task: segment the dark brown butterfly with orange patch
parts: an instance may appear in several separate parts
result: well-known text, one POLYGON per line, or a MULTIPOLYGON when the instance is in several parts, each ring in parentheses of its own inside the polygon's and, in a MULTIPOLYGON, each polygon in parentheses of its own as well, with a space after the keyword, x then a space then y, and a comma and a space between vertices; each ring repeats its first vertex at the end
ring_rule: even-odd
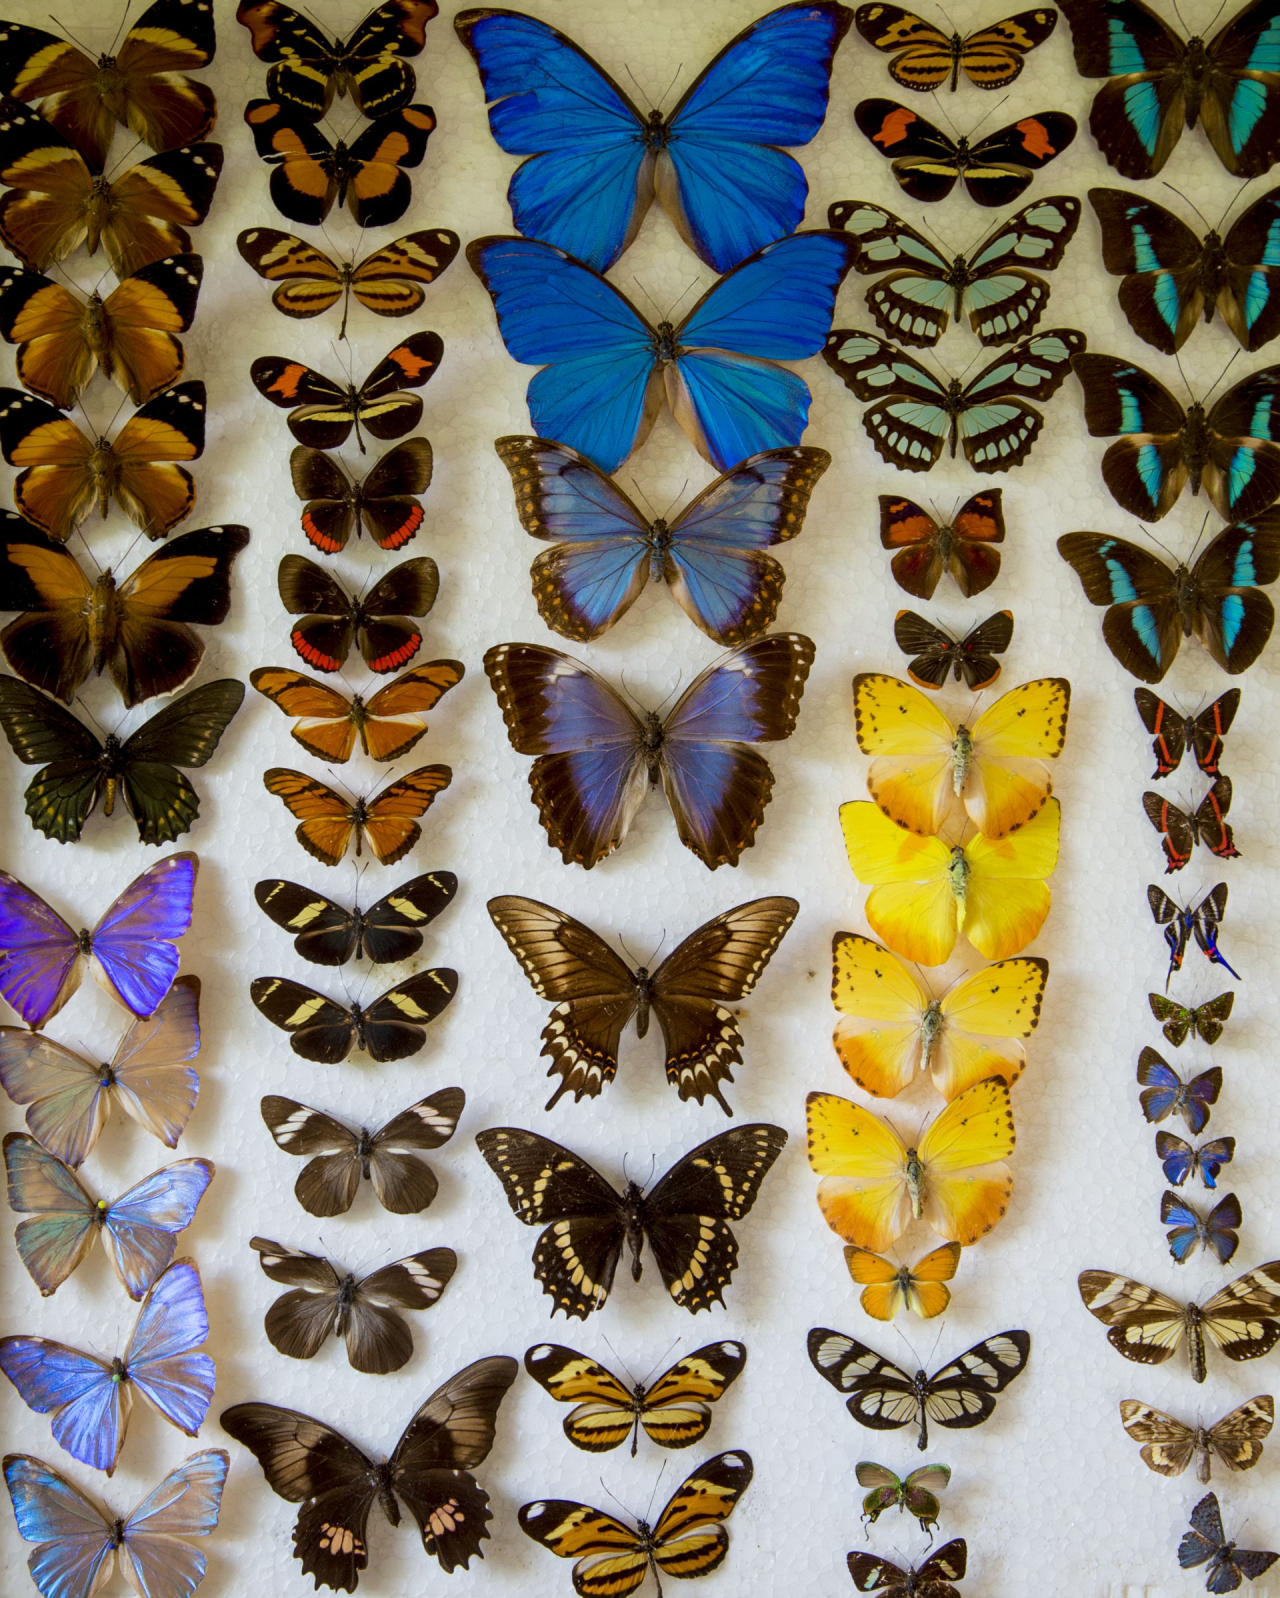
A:
POLYGON ((295 836, 306 851, 326 865, 336 866, 344 857, 354 835, 356 858, 360 857, 365 840, 381 864, 392 864, 402 858, 418 841, 422 831, 417 819, 426 813, 439 793, 451 783, 452 771, 447 765, 421 767, 394 780, 372 797, 346 798, 316 779, 286 768, 272 768, 264 773, 264 786, 281 800, 299 821, 295 836))
POLYGON ((66 136, 93 170, 101 172, 118 121, 154 150, 163 151, 206 138, 217 120, 217 99, 207 87, 185 75, 210 63, 215 53, 215 23, 211 0, 157 0, 134 21, 118 49, 92 58, 66 40, 46 31, 8 22, 0 23, 0 91, 23 101, 40 101, 39 112, 66 136))
POLYGON ((334 763, 345 763, 353 752, 358 735, 363 751, 379 763, 396 759, 414 747, 428 729, 425 717, 446 693, 462 679, 465 667, 457 660, 438 660, 407 671, 365 700, 359 693, 348 696, 291 668, 265 667, 250 672, 250 683, 288 716, 298 719, 291 736, 310 753, 334 763))
POLYGON ((902 589, 919 598, 931 598, 943 573, 949 573, 964 597, 972 597, 992 585, 1000 569, 1001 553, 995 546, 1003 541, 1005 532, 1000 488, 973 495, 943 524, 913 501, 894 495, 879 496, 882 548, 896 551, 890 563, 894 579, 902 589))
POLYGON ((183 347, 175 334, 186 331, 193 319, 202 281, 203 261, 199 255, 187 253, 161 259, 125 278, 105 299, 95 290, 83 301, 63 285, 40 274, 14 268, 0 274, 0 336, 16 346, 16 373, 22 385, 63 411, 71 408, 98 368, 129 395, 134 404, 141 406, 181 378, 185 362, 183 347))
POLYGON ((427 556, 407 560, 390 569, 367 593, 353 601, 339 584, 312 561, 298 554, 284 555, 278 569, 278 589, 284 609, 300 619, 291 629, 291 641, 297 654, 316 670, 334 673, 345 664, 354 641, 371 671, 381 674, 397 670, 411 661, 423 643, 422 629, 406 618, 426 616, 435 603, 440 579, 436 563, 427 556))
POLYGON ((0 238, 28 270, 43 271, 84 244, 91 256, 101 245, 115 274, 123 278, 156 260, 192 249, 186 228, 204 221, 224 163, 221 145, 207 142, 185 145, 148 158, 111 181, 95 173, 61 132, 16 99, 0 99, 0 181, 15 191, 0 198, 0 238))
POLYGON ((416 496, 425 492, 432 479, 433 455, 428 440, 414 437, 386 452, 358 484, 349 479, 338 462, 320 451, 299 446, 291 453, 290 466, 295 493, 305 501, 300 522, 311 545, 327 554, 334 554, 346 547, 353 530, 358 538, 364 530, 382 549, 397 550, 414 537, 425 516, 416 496))
POLYGON ((13 485, 13 499, 25 519, 60 543, 96 508, 104 519, 113 501, 151 539, 163 538, 194 509, 197 491, 191 474, 175 463, 199 458, 204 448, 206 393, 204 382, 190 381, 167 390, 136 411, 113 439, 86 435, 73 421, 45 401, 13 388, 0 388, 0 451, 9 464, 22 468, 13 485))
POLYGON ((419 396, 402 391, 424 386, 435 373, 443 353, 443 340, 434 332, 418 332, 393 348, 358 387, 352 382, 338 384, 299 361, 279 356, 261 356, 252 363, 249 376, 260 393, 274 405, 291 410, 286 423, 298 443, 318 449, 333 449, 344 443, 354 427, 360 453, 365 453, 362 429, 378 440, 397 438, 409 432, 420 420, 424 404, 419 396))

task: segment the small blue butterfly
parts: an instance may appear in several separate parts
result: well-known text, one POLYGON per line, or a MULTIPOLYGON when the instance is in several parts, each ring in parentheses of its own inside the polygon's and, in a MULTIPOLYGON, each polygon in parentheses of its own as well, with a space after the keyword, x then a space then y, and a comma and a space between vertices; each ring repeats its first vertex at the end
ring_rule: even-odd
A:
POLYGON ((1213 1139, 1194 1149, 1184 1140, 1168 1132, 1159 1132, 1156 1138, 1156 1152, 1161 1161, 1165 1178, 1175 1187, 1181 1187, 1187 1180, 1198 1172, 1204 1186, 1209 1189, 1215 1188, 1220 1169, 1234 1159, 1235 1139, 1229 1136, 1213 1139))
POLYGON ((1185 1082, 1151 1047, 1144 1047, 1138 1061, 1137 1080, 1143 1090, 1139 1095, 1142 1112, 1149 1123, 1158 1123, 1174 1113, 1180 1115, 1191 1132, 1198 1135, 1210 1118, 1210 1106, 1217 1100, 1222 1084, 1222 1069, 1214 1067, 1185 1082))
POLYGON ((1228 1263, 1236 1251, 1239 1243, 1237 1228, 1242 1224, 1242 1210, 1235 1194, 1224 1195, 1207 1217, 1202 1217, 1195 1208, 1171 1191, 1166 1191, 1161 1200, 1160 1223, 1172 1227, 1167 1236, 1171 1256, 1178 1263, 1185 1263, 1200 1245, 1212 1250, 1222 1264, 1228 1263))

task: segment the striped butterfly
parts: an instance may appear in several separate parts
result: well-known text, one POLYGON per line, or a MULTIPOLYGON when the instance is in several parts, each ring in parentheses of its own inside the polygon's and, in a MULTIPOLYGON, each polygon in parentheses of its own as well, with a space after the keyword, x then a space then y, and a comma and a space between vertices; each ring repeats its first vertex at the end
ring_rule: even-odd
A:
POLYGON ((335 382, 297 360, 279 356, 262 356, 251 363, 250 378, 261 394, 273 404, 290 412, 286 425, 301 445, 325 451, 343 445, 354 427, 358 449, 365 454, 364 433, 380 440, 399 438, 411 431, 422 417, 422 398, 402 391, 423 386, 433 377, 443 354, 443 342, 435 332, 417 332, 395 347, 377 364, 361 384, 335 382))
POLYGON ((1190 1426, 1140 1401, 1129 1399, 1120 1401, 1121 1421, 1130 1437, 1142 1444, 1141 1457, 1151 1470, 1168 1477, 1180 1475, 1195 1458, 1198 1480, 1207 1484, 1211 1478, 1211 1463, 1214 1456, 1230 1470, 1250 1469, 1257 1464, 1274 1421, 1274 1401, 1270 1395, 1258 1395, 1233 1410, 1211 1426, 1190 1426))
POLYGON ((952 93, 957 90, 961 71, 972 85, 988 91, 1004 87, 1021 75, 1025 55, 1051 37, 1057 22, 1057 12, 1051 6, 1023 11, 965 34, 947 32, 908 10, 892 4, 872 3, 859 6, 853 19, 860 34, 876 50, 893 55, 887 69, 898 85, 919 92, 937 91, 948 83, 952 93))

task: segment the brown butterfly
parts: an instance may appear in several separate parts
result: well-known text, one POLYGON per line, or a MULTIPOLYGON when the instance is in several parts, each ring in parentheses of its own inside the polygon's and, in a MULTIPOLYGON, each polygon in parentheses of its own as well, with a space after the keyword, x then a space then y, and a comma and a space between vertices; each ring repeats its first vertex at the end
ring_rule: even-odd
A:
POLYGON ((345 763, 353 752, 358 735, 363 752, 379 762, 392 761, 412 749, 427 731, 426 715, 463 676, 465 668, 460 661, 438 660, 407 671, 365 700, 359 693, 348 696, 292 668, 264 667, 250 672, 250 682, 258 691, 278 705, 284 714, 298 719, 291 736, 310 753, 334 763, 345 763))
POLYGON ((440 579, 435 561, 423 556, 397 564, 366 593, 353 601, 339 584, 311 560, 293 553, 282 558, 276 575, 280 597, 286 611, 302 618, 291 628, 291 641, 296 652, 308 665, 323 672, 337 672, 345 663, 353 643, 357 645, 368 668, 381 675, 407 665, 423 644, 422 629, 406 617, 422 618, 433 608, 440 579))
POLYGON ((325 784, 302 773, 284 768, 272 768, 264 773, 264 786, 281 800, 299 821, 296 831, 298 842, 312 855, 326 865, 335 866, 343 859, 354 835, 356 858, 360 857, 365 839, 381 864, 396 863, 417 843, 422 833, 417 819, 430 808, 437 794, 451 784, 452 772, 448 766, 436 765, 416 769, 392 781, 371 798, 346 799, 325 784))
POLYGON ((395 550, 414 538, 425 514, 417 498, 431 483, 433 459, 430 443, 424 438, 412 438, 385 453, 358 484, 349 480, 338 461, 318 450, 300 446, 291 453, 290 465, 294 491, 305 503, 300 522, 309 541, 326 555, 344 549, 354 531, 358 538, 365 529, 380 548, 395 550))
POLYGON ((1227 1468, 1234 1471, 1249 1469, 1258 1463, 1274 1420, 1274 1402, 1270 1395, 1258 1395, 1208 1426, 1187 1424, 1143 1402, 1127 1398, 1119 1403, 1122 1424, 1130 1437, 1142 1444, 1141 1457, 1150 1469, 1169 1478, 1183 1473, 1194 1458, 1200 1482, 1209 1483, 1214 1456, 1227 1468))
POLYGON ((435 332, 418 332, 392 349, 360 385, 337 383, 299 361, 279 356, 258 357, 250 367, 251 382, 270 403, 290 411, 286 425, 300 444, 319 449, 333 449, 344 443, 354 427, 360 453, 366 452, 361 429, 380 440, 401 437, 418 424, 424 407, 420 397, 403 391, 424 386, 435 373, 443 353, 443 342, 435 332))

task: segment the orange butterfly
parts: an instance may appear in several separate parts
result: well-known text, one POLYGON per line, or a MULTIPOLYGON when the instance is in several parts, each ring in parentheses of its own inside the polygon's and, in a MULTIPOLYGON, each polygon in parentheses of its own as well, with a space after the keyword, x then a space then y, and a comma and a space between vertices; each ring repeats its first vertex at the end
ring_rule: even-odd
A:
POLYGON ((264 773, 264 786, 281 800, 299 821, 295 837, 309 853, 326 865, 335 866, 344 858, 354 833, 356 858, 360 857, 365 837, 375 857, 384 865, 398 861, 418 842, 422 831, 416 819, 426 813, 437 795, 451 783, 452 771, 447 765, 421 767, 391 782, 372 798, 348 800, 318 780, 286 768, 272 768, 264 773))
POLYGON ((292 668, 264 667, 250 673, 251 684, 289 716, 299 718, 291 734, 311 754, 338 763, 346 763, 353 751, 358 734, 363 752, 384 763, 408 752, 427 731, 425 716, 464 675, 463 663, 453 660, 437 660, 407 671, 365 700, 359 693, 348 699, 343 693, 292 668))
POLYGON ((926 1320, 944 1312, 950 1304, 951 1292, 946 1284, 954 1277, 962 1251, 958 1242, 948 1242, 919 1259, 911 1266, 899 1265, 865 1248, 850 1244, 844 1248, 844 1258, 852 1281, 863 1288, 859 1302, 866 1313, 878 1320, 891 1321, 902 1308, 926 1320))

